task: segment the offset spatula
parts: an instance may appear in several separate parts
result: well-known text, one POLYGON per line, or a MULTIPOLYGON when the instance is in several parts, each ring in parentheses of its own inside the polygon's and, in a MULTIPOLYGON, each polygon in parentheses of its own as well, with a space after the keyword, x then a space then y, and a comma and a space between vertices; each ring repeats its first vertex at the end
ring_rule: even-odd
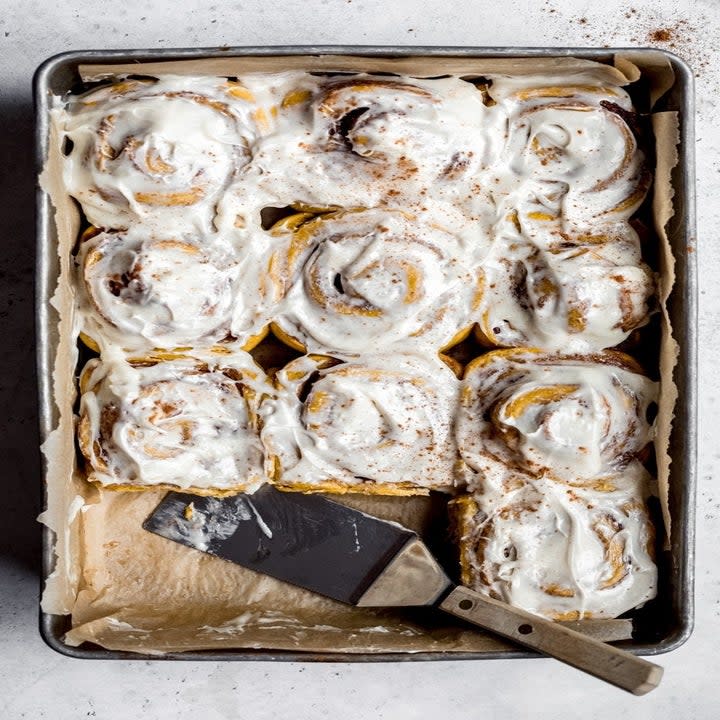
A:
POLYGON ((217 499, 170 492, 143 525, 144 529, 243 566, 343 602, 359 606, 435 606, 455 616, 569 664, 635 694, 645 694, 660 684, 662 668, 610 645, 501 602, 486 597, 466 587, 454 586, 419 537, 413 532, 397 524, 381 520, 316 495, 281 492, 266 485, 254 494, 217 499))

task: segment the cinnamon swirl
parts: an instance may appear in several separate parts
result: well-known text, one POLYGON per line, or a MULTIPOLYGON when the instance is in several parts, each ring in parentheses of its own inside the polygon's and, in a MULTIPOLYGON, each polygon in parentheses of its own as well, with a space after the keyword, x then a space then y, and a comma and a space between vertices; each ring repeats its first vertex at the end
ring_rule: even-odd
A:
MULTIPOLYGON (((419 181, 427 187, 434 182, 457 179, 472 168, 474 153, 467 137, 456 146, 453 141, 462 138, 462 126, 457 120, 475 109, 481 114, 483 105, 471 90, 455 80, 435 82, 414 81, 366 76, 357 76, 322 85, 313 107, 315 129, 335 171, 343 172, 351 166, 357 173, 370 175, 369 182, 377 186, 382 178, 389 183, 378 188, 392 197, 393 184, 419 181), (460 114, 449 112, 460 96, 467 103, 460 114)), ((395 192, 403 192, 396 187, 395 192)))
POLYGON ((272 299, 266 296, 259 270, 262 254, 257 247, 244 247, 227 235, 188 233, 172 237, 156 234, 142 226, 133 226, 129 230, 100 233, 84 241, 81 245, 78 261, 82 278, 82 332, 94 340, 95 345, 116 345, 135 353, 155 348, 204 347, 220 342, 249 350, 261 340, 266 330, 272 299))
POLYGON ((251 159, 250 148, 254 138, 262 131, 252 95, 240 84, 216 78, 195 78, 165 76, 157 80, 125 80, 71 100, 64 127, 65 157, 64 179, 69 192, 79 201, 88 220, 95 226, 106 229, 127 228, 132 222, 141 221, 162 228, 170 224, 174 231, 191 228, 207 230, 211 227, 216 203, 239 169, 251 159))
POLYGON ((276 396, 266 399, 259 410, 263 420, 262 440, 267 454, 269 477, 279 488, 307 492, 352 492, 393 495, 427 494, 430 489, 448 489, 453 486, 456 455, 452 433, 458 382, 452 371, 439 360, 431 361, 415 355, 367 355, 360 359, 344 362, 325 356, 308 355, 293 361, 276 375, 276 396))
POLYGON ((657 569, 653 560, 654 533, 645 504, 647 485, 644 470, 640 466, 618 479, 611 488, 575 487, 542 476, 521 482, 502 493, 492 491, 460 498, 451 503, 459 538, 462 583, 478 591, 526 610, 555 620, 568 621, 586 618, 611 618, 642 605, 657 594, 657 569))
POLYGON ((611 491, 628 473, 633 474, 641 464, 637 457, 653 439, 654 427, 648 420, 658 399, 658 385, 642 375, 639 367, 629 356, 614 351, 585 355, 550 354, 529 347, 491 352, 471 362, 466 369, 462 385, 457 431, 458 444, 469 486, 474 488, 491 486, 500 490, 514 487, 516 482, 538 477, 611 491))
POLYGON ((263 457, 256 406, 268 388, 263 372, 247 355, 237 353, 222 359, 177 358, 164 362, 148 359, 145 365, 116 361, 91 360, 82 372, 78 436, 81 450, 86 459, 88 479, 106 488, 118 490, 177 489, 203 495, 223 495, 255 490, 263 481, 263 457))
MULTIPOLYGON (((505 171, 508 190, 513 192, 526 186, 551 187, 561 196, 561 216, 570 223, 583 224, 628 219, 643 201, 650 180, 636 137, 638 123, 629 96, 622 88, 601 86, 596 83, 584 83, 581 76, 576 85, 560 79, 557 84, 541 85, 499 77, 490 89, 499 112, 505 113, 507 125, 506 142, 497 164, 498 171, 505 171)), ((548 213, 531 209, 541 220, 543 214, 553 218, 552 210, 548 213)))
POLYGON ((654 275, 642 260, 639 240, 633 229, 626 223, 596 227, 595 232, 565 231, 558 225, 539 226, 532 223, 521 224, 516 213, 511 213, 482 264, 485 292, 476 315, 481 343, 499 346, 531 346, 549 350, 564 350, 572 352, 590 352, 616 346, 625 340, 633 330, 647 323, 655 287, 654 275))
POLYGON ((479 305, 481 293, 479 278, 466 265, 462 249, 458 239, 442 228, 421 223, 408 214, 381 210, 365 210, 328 214, 315 218, 305 215, 291 216, 274 229, 275 236, 286 240, 270 261, 273 276, 284 289, 285 300, 272 325, 281 338, 304 350, 358 354, 370 349, 374 352, 391 347, 440 349, 463 338, 471 328, 470 312, 479 305))
POLYGON ((434 218, 476 243, 488 240, 473 212, 473 187, 483 164, 489 161, 485 105, 474 86, 457 78, 427 80, 383 77, 359 74, 348 77, 313 77, 300 73, 277 84, 285 94, 276 107, 277 131, 263 138, 254 150, 253 162, 243 185, 233 189, 236 207, 246 205, 261 193, 267 205, 302 205, 323 208, 388 207, 434 218))

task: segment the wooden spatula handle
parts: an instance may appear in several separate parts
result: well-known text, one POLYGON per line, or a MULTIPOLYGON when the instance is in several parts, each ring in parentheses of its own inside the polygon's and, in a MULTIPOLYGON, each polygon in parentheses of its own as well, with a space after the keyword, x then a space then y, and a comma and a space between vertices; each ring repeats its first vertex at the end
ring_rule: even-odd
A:
POLYGON ((637 695, 642 695, 657 687, 662 677, 663 669, 659 666, 595 639, 591 638, 535 615, 481 595, 465 587, 457 587, 439 604, 442 610, 528 647, 555 658, 637 695))

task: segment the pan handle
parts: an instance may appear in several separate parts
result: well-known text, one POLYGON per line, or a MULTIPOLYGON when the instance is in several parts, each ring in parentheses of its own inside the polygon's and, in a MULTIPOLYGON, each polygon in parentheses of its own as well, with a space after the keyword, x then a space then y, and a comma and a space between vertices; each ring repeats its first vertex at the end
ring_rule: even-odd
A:
POLYGON ((458 586, 451 591, 439 605, 441 609, 453 615, 559 660, 636 695, 644 695, 658 686, 663 674, 663 668, 622 650, 505 603, 488 598, 466 587, 458 586))

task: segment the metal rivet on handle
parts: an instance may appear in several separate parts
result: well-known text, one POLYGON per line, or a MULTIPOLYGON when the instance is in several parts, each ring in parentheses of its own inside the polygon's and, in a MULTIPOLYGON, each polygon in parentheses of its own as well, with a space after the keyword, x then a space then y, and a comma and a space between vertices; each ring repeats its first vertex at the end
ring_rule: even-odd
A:
POLYGON ((470 600, 468 599, 464 599, 459 602, 458 607, 463 610, 468 610, 472 608, 474 603, 470 600))
POLYGON ((520 634, 525 635, 529 634, 533 632, 533 627, 529 624, 523 624, 518 627, 518 631, 520 634))

